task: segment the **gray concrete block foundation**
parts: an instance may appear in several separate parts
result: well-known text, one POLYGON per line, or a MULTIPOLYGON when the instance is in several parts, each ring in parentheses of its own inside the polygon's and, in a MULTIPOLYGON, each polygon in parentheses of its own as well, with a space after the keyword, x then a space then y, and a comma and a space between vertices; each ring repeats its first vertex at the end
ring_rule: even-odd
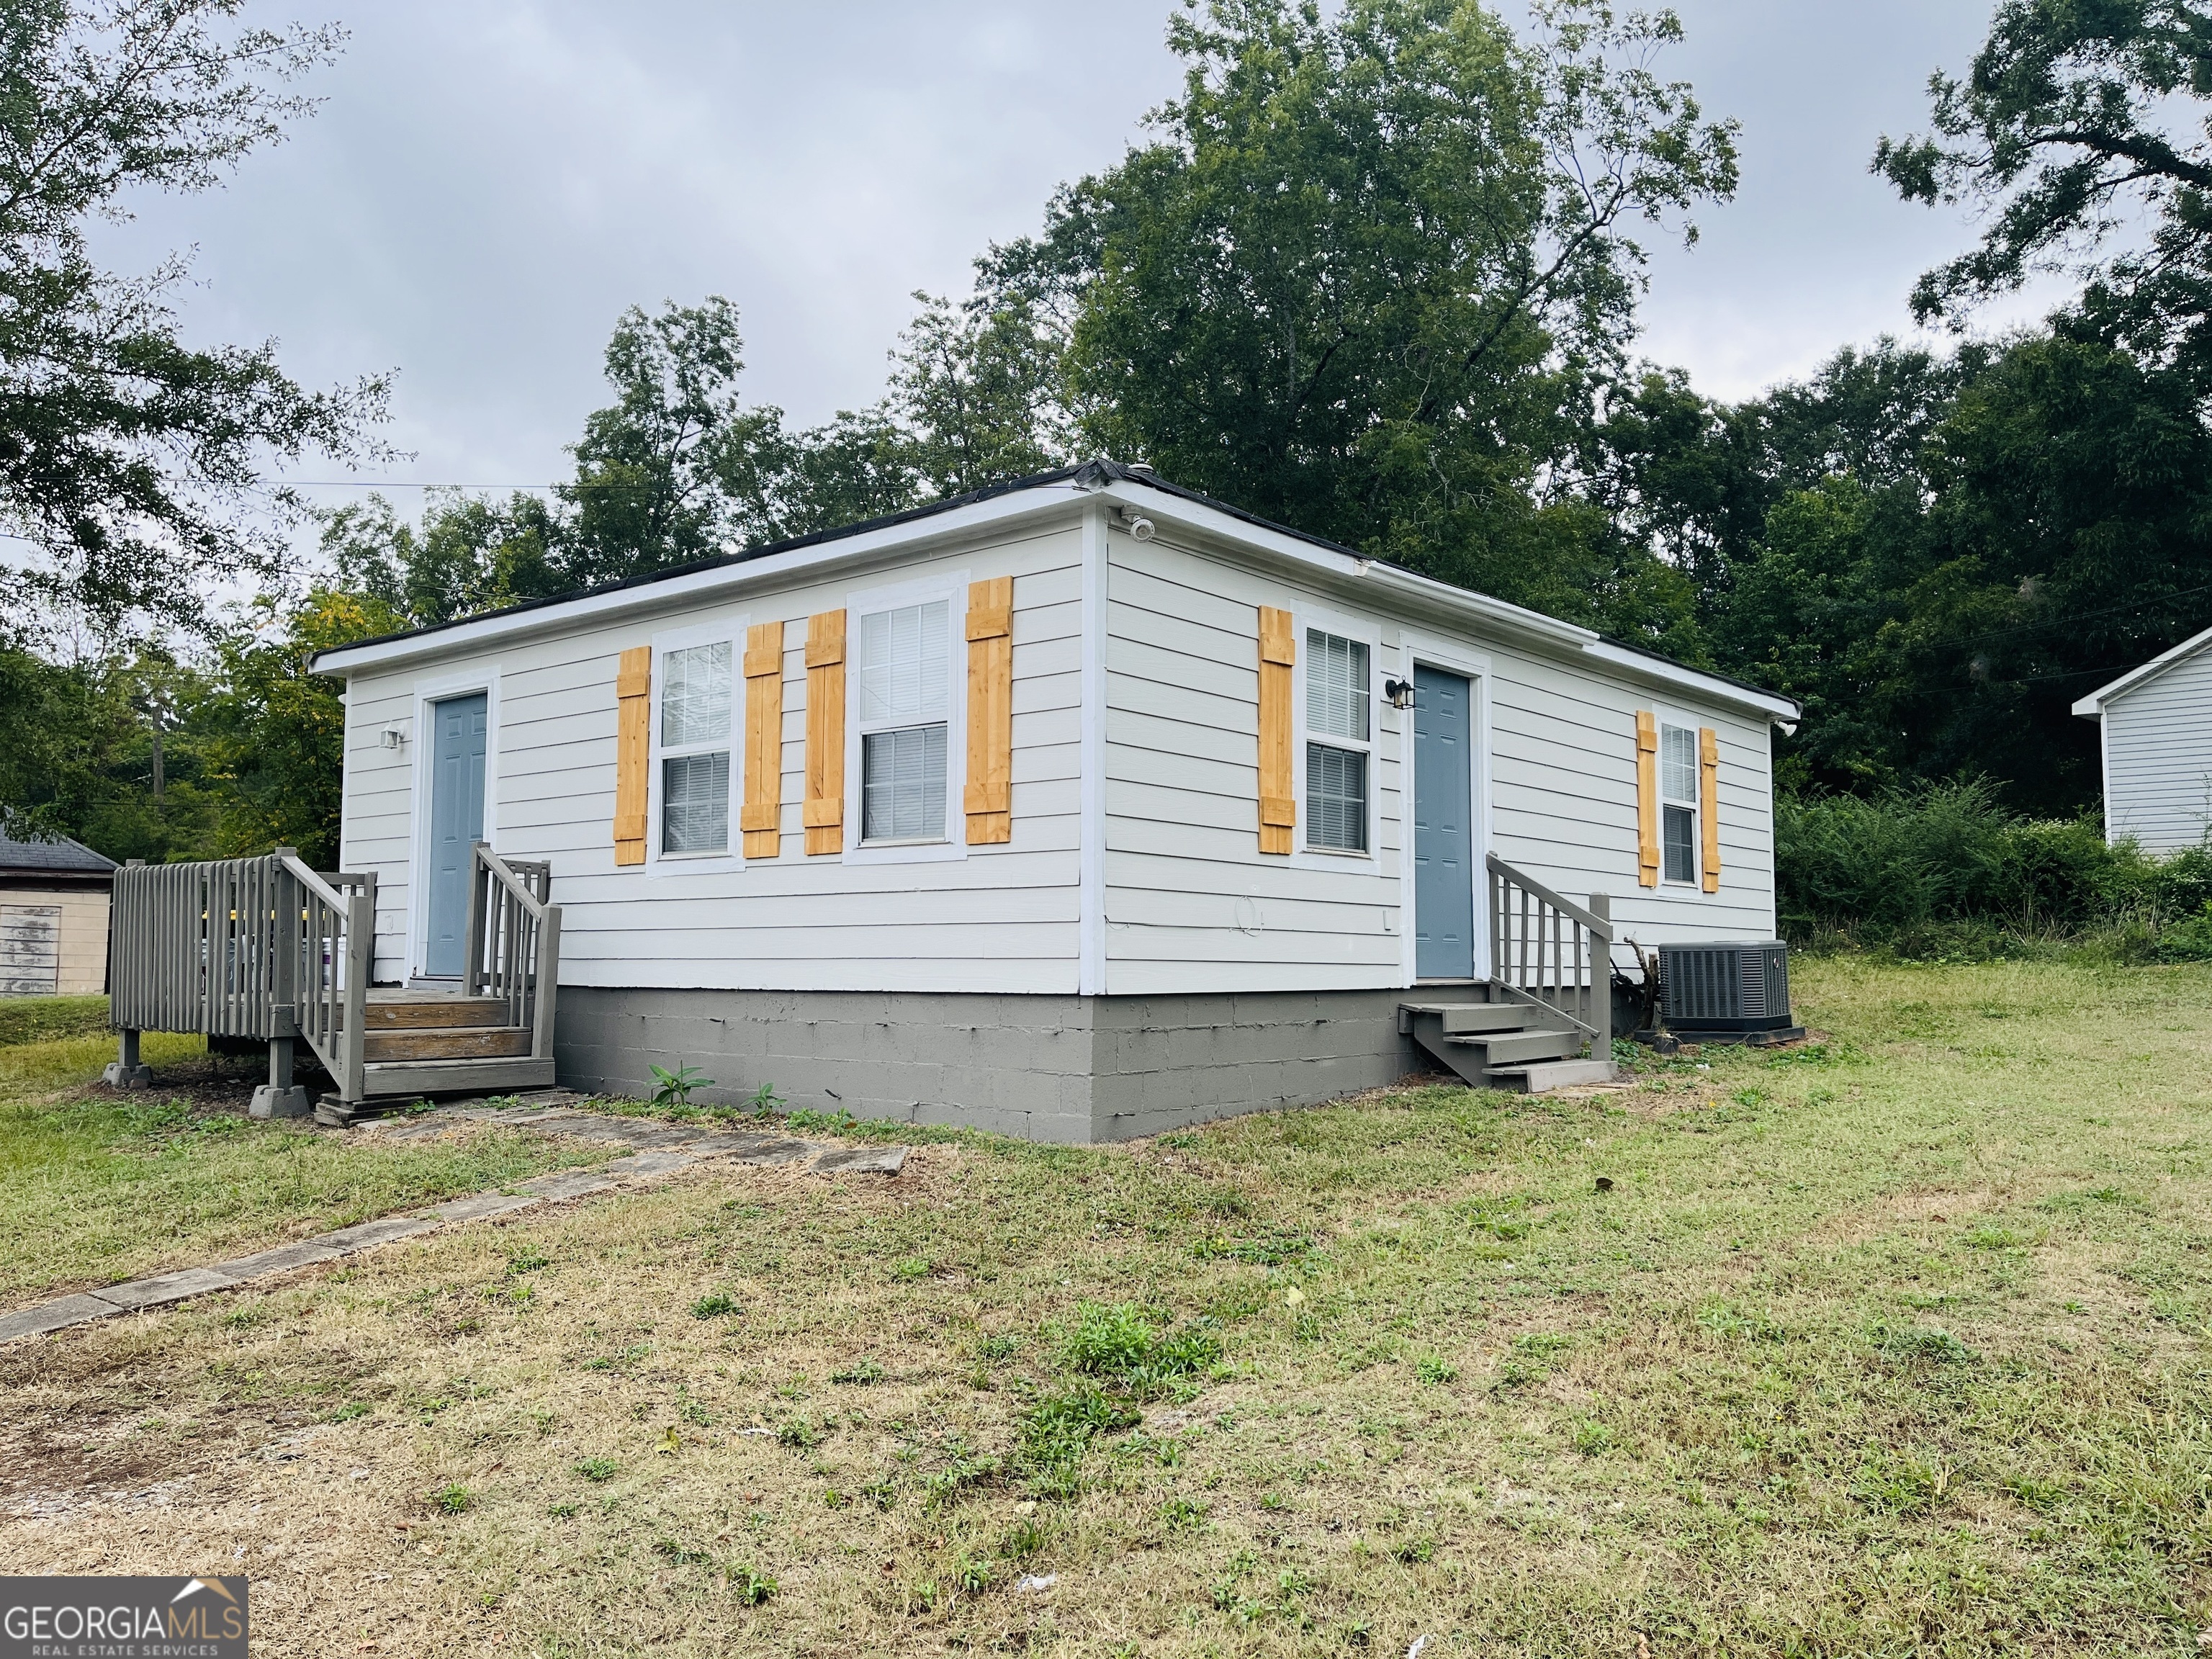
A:
MULTIPOLYGON (((559 993, 555 1049, 560 1083, 580 1091, 645 1097, 653 1088, 650 1066, 697 1066, 715 1081, 695 1099, 738 1105, 766 1084, 793 1106, 921 1124, 965 1126, 1057 1144, 1125 1139, 1253 1110, 1319 1103, 1433 1067, 1398 1029, 1397 1009, 1410 994, 1394 989, 1176 996, 1094 997, 995 994, 616 989, 566 987, 559 993)), ((1473 988, 1422 988, 1420 1001, 1481 1000, 1485 993, 1473 988)))

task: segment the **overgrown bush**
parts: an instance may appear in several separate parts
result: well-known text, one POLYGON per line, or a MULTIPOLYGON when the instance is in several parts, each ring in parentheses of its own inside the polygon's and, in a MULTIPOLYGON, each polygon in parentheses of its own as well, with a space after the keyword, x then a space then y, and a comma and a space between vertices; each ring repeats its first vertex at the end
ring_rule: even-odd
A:
POLYGON ((1895 790, 1870 797, 1839 795, 1782 796, 1777 799, 1777 868, 1783 926, 1794 942, 1883 945, 1910 955, 1995 951, 2027 944, 2100 938, 2125 957, 2157 959, 2212 958, 2212 843, 2158 858, 2128 841, 2109 847, 2094 819, 2030 820, 2007 812, 1985 781, 1972 781, 1895 790))

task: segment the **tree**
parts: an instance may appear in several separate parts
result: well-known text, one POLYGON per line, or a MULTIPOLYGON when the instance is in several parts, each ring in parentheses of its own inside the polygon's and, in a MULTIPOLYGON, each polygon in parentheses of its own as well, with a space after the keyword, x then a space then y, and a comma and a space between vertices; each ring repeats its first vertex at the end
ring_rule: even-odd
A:
POLYGON ((258 854, 280 845, 294 846, 314 868, 335 869, 339 854, 345 712, 341 685, 307 666, 315 653, 396 630, 404 621, 371 598, 319 588, 293 606, 262 599, 246 624, 227 634, 220 646, 221 689, 206 712, 205 762, 210 777, 222 793, 221 848, 229 855, 258 854))
POLYGON ((185 273, 176 259, 135 279, 107 273, 94 264, 84 237, 88 220, 124 218, 133 190, 204 191, 309 106, 281 86, 331 55, 339 37, 333 29, 243 29, 234 23, 244 0, 0 0, 0 521, 28 548, 28 564, 0 597, 0 627, 23 636, 50 635, 59 616, 76 615, 110 630, 135 611, 187 626, 199 619, 195 588, 207 576, 274 574, 287 546, 266 511, 296 511, 297 499, 264 483, 263 466, 315 450, 348 457, 384 406, 380 380, 327 392, 307 392, 282 373, 273 347, 195 349, 182 343, 161 299, 185 273))
POLYGON ((2016 289, 2035 270, 2059 270, 2079 276, 2084 287, 2069 320, 2072 327, 2185 371, 2201 395, 2212 393, 2212 143, 2208 143, 2203 100, 2212 94, 2212 13, 2190 0, 2004 0, 1964 81, 1940 73, 1931 77, 1932 134, 1881 143, 1872 165, 1911 201, 1978 205, 1990 220, 1979 246, 1924 275, 1912 294, 1917 315, 1960 319, 1989 297, 2016 289), (2142 221, 2150 228, 2147 246, 2112 248, 2113 236, 2142 221))
POLYGON ((400 520, 382 495, 331 511, 325 515, 320 551, 337 572, 338 588, 372 602, 403 626, 422 626, 453 621, 527 599, 561 592, 577 585, 564 562, 567 526, 546 500, 518 490, 503 505, 458 491, 431 492, 419 531, 400 520))
POLYGON ((1217 0, 1169 29, 1187 68, 1183 95, 1149 117, 1157 139, 1055 197, 1042 238, 994 250, 982 265, 986 285, 1067 326, 1066 399, 1090 442, 1273 518, 1516 599, 1553 586, 1562 538, 1580 534, 1578 514, 1537 520, 1544 471, 1571 447, 1595 376, 1614 368, 1632 325, 1642 251, 1630 228, 1734 190, 1734 125, 1705 122, 1686 87, 1658 80, 1651 61, 1680 31, 1671 13, 1619 21, 1602 5, 1543 5, 1538 43, 1525 47, 1474 0, 1356 0, 1332 15, 1284 0, 1217 0))
POLYGON ((220 799, 205 774, 202 722, 213 688, 204 672, 158 649, 106 652, 69 662, 50 662, 23 650, 0 649, 0 705, 9 714, 0 725, 0 819, 17 833, 66 834, 117 860, 213 856, 218 845, 220 799))
POLYGON ((1893 346, 1841 354, 1807 386, 1784 388, 1735 414, 1765 434, 1759 470, 1771 499, 1757 538, 1738 553, 1711 623, 1721 665, 1804 700, 1802 731, 1783 749, 1788 776, 1842 789, 1986 775, 2012 808, 2051 815, 2086 810, 2099 793, 2094 728, 2070 715, 2075 697, 2199 629, 2212 610, 2212 436, 2183 378, 2095 343, 2041 332, 1937 361, 1893 346))
POLYGON ((1073 458, 1074 434, 1066 415, 1060 342, 1032 300, 1024 295, 982 290, 960 307, 919 291, 913 295, 925 307, 901 338, 884 411, 921 489, 938 496, 955 495, 1060 465, 1073 458))

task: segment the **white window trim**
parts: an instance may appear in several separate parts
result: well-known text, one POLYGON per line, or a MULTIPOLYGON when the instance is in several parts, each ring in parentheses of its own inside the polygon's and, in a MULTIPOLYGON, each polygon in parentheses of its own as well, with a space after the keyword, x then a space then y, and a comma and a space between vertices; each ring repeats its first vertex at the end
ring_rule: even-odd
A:
MULTIPOLYGON (((1401 629, 1395 678, 1412 681, 1418 665, 1465 677, 1470 681, 1470 823, 1472 830, 1474 978, 1480 981, 1491 973, 1486 858, 1492 848, 1491 709, 1488 694, 1493 672, 1491 656, 1446 638, 1411 629, 1401 629)), ((1418 986, 1418 907, 1414 805, 1418 798, 1418 753, 1412 709, 1389 712, 1400 744, 1399 817, 1401 829, 1399 930, 1402 938, 1401 972, 1406 988, 1418 986)))
POLYGON ((1292 618, 1296 646, 1293 667, 1293 799, 1297 805, 1292 867, 1373 872, 1380 867, 1380 840, 1383 702, 1379 690, 1382 676, 1382 633, 1380 622, 1294 603, 1292 618), (1310 826, 1307 795, 1307 746, 1310 740, 1346 749, 1358 749, 1358 744, 1328 734, 1310 732, 1308 685, 1310 629, 1365 645, 1368 657, 1370 732, 1364 748, 1368 758, 1365 848, 1358 852, 1312 847, 1307 838, 1310 826))
POLYGON ((1702 756, 1696 744, 1702 721, 1698 717, 1680 709, 1655 705, 1653 714, 1660 732, 1656 780, 1658 791, 1661 889, 1702 894, 1703 848, 1702 756), (1670 798, 1666 793, 1665 733, 1668 727, 1689 732, 1692 739, 1693 770, 1698 772, 1699 785, 1687 801, 1670 798), (1687 809, 1692 816, 1691 855, 1692 873, 1686 880, 1672 878, 1666 874, 1665 818, 1668 806, 1687 809))
POLYGON ((483 839, 497 852, 501 671, 495 664, 486 664, 465 672, 416 681, 412 689, 412 713, 408 737, 415 750, 412 764, 412 801, 404 976, 410 981, 426 979, 429 889, 427 872, 430 849, 432 787, 434 769, 435 727, 431 708, 435 703, 480 692, 486 696, 487 730, 483 839))
POLYGON ((743 661, 747 618, 743 613, 653 635, 650 643, 653 654, 649 704, 647 876, 666 878, 743 870, 744 866, 740 817, 744 790, 745 691, 743 661), (663 696, 665 686, 665 658, 667 652, 715 643, 728 643, 732 648, 732 690, 727 850, 719 854, 666 854, 662 849, 665 788, 663 772, 663 696))
POLYGON ((929 863, 966 860, 969 853, 965 832, 967 641, 964 626, 970 580, 967 571, 961 570, 849 593, 846 599, 846 719, 843 863, 853 865, 929 863), (945 837, 937 841, 867 844, 863 842, 862 738, 868 728, 860 717, 859 642, 863 616, 945 599, 949 632, 945 837))

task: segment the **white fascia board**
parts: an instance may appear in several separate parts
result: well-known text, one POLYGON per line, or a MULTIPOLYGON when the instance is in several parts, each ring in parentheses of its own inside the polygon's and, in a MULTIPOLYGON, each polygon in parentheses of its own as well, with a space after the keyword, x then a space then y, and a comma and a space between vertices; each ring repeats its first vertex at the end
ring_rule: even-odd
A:
POLYGON ((1431 615, 1440 611, 1484 629, 1532 640, 1660 684, 1680 687, 1711 700, 1755 711, 1770 720, 1796 720, 1802 712, 1794 701, 1778 694, 1754 690, 1607 642, 1595 631, 1499 599, 1271 529, 1164 490, 1115 481, 1097 492, 1159 522, 1172 523, 1200 532, 1210 539, 1255 548, 1317 572, 1382 590, 1413 601, 1431 615))
POLYGON ((1800 704, 1784 695, 1748 687, 1601 640, 1585 647, 1584 656, 1651 681, 1693 691, 1705 698, 1759 712, 1775 722, 1795 722, 1803 716, 1800 704))
POLYGON ((483 618, 442 629, 321 651, 310 661, 312 672, 341 676, 499 645, 636 614, 658 612, 705 598, 725 599, 802 576, 812 577, 844 564, 878 562, 890 555, 915 552, 1058 513, 1073 517, 1090 493, 1070 483, 1022 490, 910 521, 674 577, 483 618))
POLYGON ((2100 719, 2106 705, 2212 641, 2212 629, 2207 629, 2073 703, 2070 712, 2084 718, 2100 719))
POLYGON ((1426 578, 1284 532, 1267 527, 1164 489, 1115 482, 1102 487, 1097 492, 1158 521, 1178 524, 1211 538, 1256 549, 1320 573, 1367 583, 1401 588, 1426 604, 1435 604, 1495 625, 1577 645, 1599 639, 1593 631, 1482 594, 1426 578))

